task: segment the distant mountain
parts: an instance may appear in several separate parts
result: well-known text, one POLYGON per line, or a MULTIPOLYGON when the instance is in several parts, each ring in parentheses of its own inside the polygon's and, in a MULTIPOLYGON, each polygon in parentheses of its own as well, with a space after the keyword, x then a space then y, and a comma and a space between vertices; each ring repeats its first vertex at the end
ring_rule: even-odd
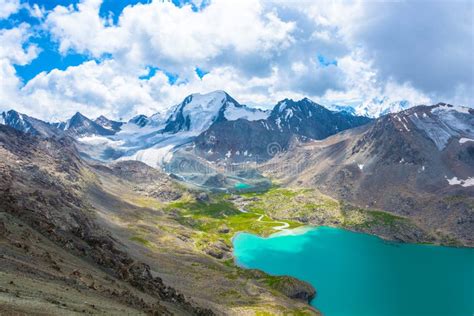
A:
POLYGON ((318 142, 309 142, 279 155, 269 162, 267 172, 286 182, 310 187, 314 186, 333 197, 357 203, 364 207, 372 207, 421 218, 437 227, 445 227, 473 243, 474 215, 472 208, 474 197, 474 110, 441 103, 433 106, 418 106, 398 113, 386 115, 367 125, 340 133, 318 142))
POLYGON ((149 124, 150 124, 151 120, 145 115, 138 115, 130 119, 128 123, 131 124, 137 125, 139 127, 144 127, 149 124))
POLYGON ((216 91, 206 94, 193 94, 188 96, 180 103, 174 106, 166 113, 157 113, 149 117, 143 116, 138 116, 134 118, 127 124, 123 126, 121 132, 114 137, 114 143, 110 143, 110 152, 124 151, 125 153, 120 159, 138 160, 144 162, 153 167, 162 166, 170 162, 175 151, 185 145, 190 143, 198 136, 214 124, 218 122, 239 120, 239 119, 251 121, 268 117, 269 113, 242 105, 223 91, 216 91), (117 142, 122 142, 121 148, 113 148, 117 142))
POLYGON ((356 114, 375 118, 392 113, 396 113, 410 108, 415 105, 406 100, 394 101, 386 97, 381 98, 374 98, 368 102, 362 104, 356 107, 355 110, 356 114))
POLYGON ((27 133, 34 135, 39 135, 49 137, 62 133, 56 129, 54 125, 20 113, 11 109, 10 111, 0 113, 0 123, 11 127, 22 132, 27 133))
POLYGON ((176 106, 166 122, 163 132, 175 133, 185 131, 198 135, 209 128, 214 123, 225 121, 234 121, 238 119, 245 119, 249 121, 264 119, 268 116, 268 113, 257 109, 253 109, 239 103, 225 92, 221 91, 217 91, 205 95, 195 94, 186 97, 182 103, 176 106))
POLYGON ((285 99, 277 104, 266 119, 252 121, 241 119, 234 121, 217 121, 208 129, 196 138, 194 143, 203 156, 211 160, 223 159, 237 161, 260 159, 265 160, 282 151, 287 150, 293 140, 305 141, 311 139, 322 139, 341 131, 369 123, 372 119, 355 116, 345 112, 333 112, 306 98, 299 101, 285 99))
POLYGON ((123 122, 115 121, 109 119, 102 115, 100 116, 94 120, 95 123, 108 130, 110 130, 116 133, 120 131, 122 126, 126 123, 123 122))
MULTIPOLYGON (((354 115, 356 115, 356 111, 355 107, 343 105, 338 105, 334 104, 328 107, 331 110, 339 112, 345 112, 354 115)), ((367 116, 369 115, 360 114, 363 116, 367 116)))
POLYGON ((114 130, 106 128, 91 120, 85 116, 78 112, 65 122, 59 123, 58 122, 55 126, 59 129, 74 137, 80 137, 96 135, 103 136, 110 136, 115 134, 114 130))
POLYGON ((79 113, 64 122, 50 124, 34 119, 16 115, 16 120, 9 117, 8 124, 24 132, 29 130, 47 135, 63 133, 80 140, 78 147, 84 155, 92 159, 103 160, 138 160, 146 163, 153 167, 162 166, 171 160, 174 152, 187 144, 193 144, 198 155, 212 161, 218 160, 241 161, 258 159, 267 160, 280 151, 287 150, 293 141, 304 141, 312 139, 322 139, 338 132, 371 122, 369 118, 356 116, 346 112, 331 111, 305 98, 299 101, 286 99, 278 103, 272 111, 261 111, 241 104, 224 91, 217 91, 206 94, 193 94, 186 97, 181 103, 174 106, 166 113, 157 113, 151 116, 137 115, 126 123, 114 121, 102 116, 93 121, 79 113), (33 125, 38 127, 32 130, 33 125))
POLYGON ((386 97, 382 97, 380 98, 374 98, 368 101, 355 105, 343 105, 333 104, 327 107, 330 109, 336 111, 349 113, 353 115, 365 116, 367 117, 376 118, 392 113, 396 113, 410 108, 416 105, 406 100, 398 100, 396 101, 386 97))

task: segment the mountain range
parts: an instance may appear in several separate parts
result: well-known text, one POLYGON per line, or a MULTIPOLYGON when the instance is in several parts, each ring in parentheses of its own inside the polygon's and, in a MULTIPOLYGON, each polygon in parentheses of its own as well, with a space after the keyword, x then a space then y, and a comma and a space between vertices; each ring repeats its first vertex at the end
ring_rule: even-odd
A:
POLYGON ((331 111, 306 98, 298 101, 284 100, 278 103, 272 111, 263 111, 240 104, 223 90, 203 95, 195 94, 186 97, 183 102, 173 107, 165 114, 158 113, 152 116, 139 115, 126 122, 116 122, 101 116, 93 121, 78 112, 66 122, 52 123, 44 122, 16 112, 12 110, 2 114, 4 124, 32 134, 46 136, 67 134, 78 140, 81 152, 89 158, 104 161, 114 160, 119 158, 143 161, 153 167, 162 166, 168 162, 173 151, 186 144, 194 142, 198 149, 209 154, 209 160, 228 159, 231 154, 238 161, 252 157, 264 160, 271 157, 267 149, 269 144, 278 143, 282 150, 287 149, 293 138, 306 139, 321 139, 343 130, 368 123, 371 119, 350 114, 346 112, 331 111), (224 131, 232 130, 233 140, 225 138, 230 134, 224 131), (235 157, 237 152, 242 153, 241 157, 235 157), (259 136, 249 138, 250 133, 259 136), (251 138, 252 146, 247 143, 251 138))
POLYGON ((65 122, 46 122, 12 110, 0 114, 0 267, 1 300, 5 294, 9 300, 0 312, 58 314, 64 313, 213 315, 218 314, 299 314, 319 315, 319 311, 307 304, 317 293, 308 283, 286 276, 271 276, 261 271, 240 269, 232 260, 232 237, 241 231, 267 236, 281 230, 282 225, 293 228, 306 225, 337 227, 376 235, 389 240, 474 247, 474 109, 449 104, 419 105, 373 118, 342 109, 331 110, 308 99, 280 101, 268 112, 241 104, 224 91, 191 95, 165 113, 135 116, 127 122, 114 121, 102 116, 92 120, 78 112, 65 122))
POLYGON ((401 112, 384 116, 369 124, 331 136, 321 141, 311 141, 281 153, 265 164, 265 171, 288 185, 296 185, 306 187, 318 187, 321 191, 334 197, 366 207, 385 210, 404 216, 408 216, 437 229, 454 232, 468 243, 473 243, 474 219, 473 205, 474 191, 474 110, 441 103, 433 106, 417 106, 401 112))
POLYGON ((338 111, 342 111, 350 113, 354 115, 359 115, 373 118, 377 118, 391 113, 396 113, 401 111, 406 110, 417 105, 405 100, 394 100, 387 97, 376 97, 369 100, 356 105, 343 105, 331 104, 328 108, 332 110, 338 111))

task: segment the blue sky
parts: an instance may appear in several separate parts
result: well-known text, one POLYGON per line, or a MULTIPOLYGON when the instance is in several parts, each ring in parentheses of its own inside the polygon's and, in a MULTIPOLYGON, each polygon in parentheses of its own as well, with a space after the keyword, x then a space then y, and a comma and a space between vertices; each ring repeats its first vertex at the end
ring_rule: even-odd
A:
POLYGON ((238 2, 222 0, 185 0, 163 1, 139 0, 42 0, 0 0, 0 81, 0 110, 13 108, 46 119, 63 119, 79 110, 94 116, 103 114, 113 118, 165 111, 191 93, 225 90, 242 103, 267 108, 282 99, 308 97, 323 104, 381 106, 377 100, 384 99, 383 107, 405 99, 412 104, 446 102, 469 106, 474 104, 474 68, 473 2, 460 0, 455 2, 397 1, 384 2, 351 0, 345 1, 320 0, 308 2, 243 0, 238 2))

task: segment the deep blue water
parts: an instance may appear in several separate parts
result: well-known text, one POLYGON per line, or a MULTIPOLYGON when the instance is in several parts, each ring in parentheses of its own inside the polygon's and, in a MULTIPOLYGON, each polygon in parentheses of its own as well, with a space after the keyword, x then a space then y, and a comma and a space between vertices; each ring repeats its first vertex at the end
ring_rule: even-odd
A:
POLYGON ((257 268, 274 275, 290 275, 311 283, 317 290, 317 296, 311 304, 328 316, 372 316, 439 315, 454 316, 459 315, 474 316, 474 249, 444 247, 429 245, 403 244, 387 242, 377 237, 329 227, 307 228, 303 233, 262 238, 251 234, 241 233, 234 238, 234 254, 239 265, 248 268, 257 268))

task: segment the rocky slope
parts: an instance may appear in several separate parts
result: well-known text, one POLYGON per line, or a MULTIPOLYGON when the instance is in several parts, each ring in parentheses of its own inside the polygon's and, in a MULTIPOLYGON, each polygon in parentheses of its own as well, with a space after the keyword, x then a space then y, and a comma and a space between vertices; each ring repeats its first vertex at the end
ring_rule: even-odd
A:
POLYGON ((116 121, 111 120, 102 115, 100 116, 94 120, 95 123, 108 130, 110 130, 116 133, 120 131, 122 126, 125 124, 124 122, 116 121))
MULTIPOLYGON (((171 180, 167 175, 138 162, 122 162, 109 166, 98 164, 91 166, 80 158, 70 138, 47 139, 19 132, 8 127, 0 126, 0 211, 0 303, 0 313, 16 313, 72 314, 85 312, 93 314, 175 314, 179 315, 250 314, 257 312, 305 311, 311 315, 317 312, 304 303, 292 299, 266 286, 264 273, 244 272, 232 264, 212 257, 216 252, 212 248, 230 254, 226 241, 206 239, 218 235, 204 234, 197 218, 193 221, 182 212, 189 212, 188 203, 204 203, 203 207, 214 208, 212 199, 208 197, 205 202, 196 202, 199 196, 171 180)), ((208 220, 213 221, 217 214, 210 213, 208 220)))
POLYGON ((312 139, 322 139, 344 130, 366 124, 370 122, 370 118, 354 116, 346 112, 333 112, 306 98, 299 101, 295 101, 287 99, 281 101, 275 106, 266 119, 252 121, 240 119, 233 121, 226 120, 215 122, 212 126, 197 137, 194 143, 199 154, 209 160, 227 160, 239 162, 246 161, 265 161, 282 151, 288 150, 293 140, 298 139, 304 141, 312 139))
MULTIPOLYGON (((106 128, 99 124, 100 123, 107 125, 108 124, 112 124, 112 122, 108 122, 101 118, 98 123, 97 123, 78 112, 65 122, 57 123, 55 125, 58 129, 65 132, 70 136, 77 138, 80 137, 96 135, 99 136, 110 136, 115 134, 117 132, 112 128, 106 128)), ((114 128, 117 128, 116 124, 114 128)))
POLYGON ((338 134, 321 141, 310 142, 278 156, 263 167, 268 173, 290 184, 301 186, 315 187, 336 198, 356 203, 362 206, 385 210, 414 219, 424 227, 438 231, 440 235, 450 236, 464 244, 473 246, 474 216, 474 188, 472 180, 474 176, 473 154, 474 150, 474 110, 444 104, 433 106, 420 106, 395 114, 388 115, 377 120, 372 124, 338 134))
POLYGON ((25 133, 29 133, 35 135, 39 135, 48 137, 60 135, 63 133, 57 129, 55 125, 37 119, 18 112, 13 110, 11 110, 6 112, 0 113, 0 124, 6 125, 25 133))

